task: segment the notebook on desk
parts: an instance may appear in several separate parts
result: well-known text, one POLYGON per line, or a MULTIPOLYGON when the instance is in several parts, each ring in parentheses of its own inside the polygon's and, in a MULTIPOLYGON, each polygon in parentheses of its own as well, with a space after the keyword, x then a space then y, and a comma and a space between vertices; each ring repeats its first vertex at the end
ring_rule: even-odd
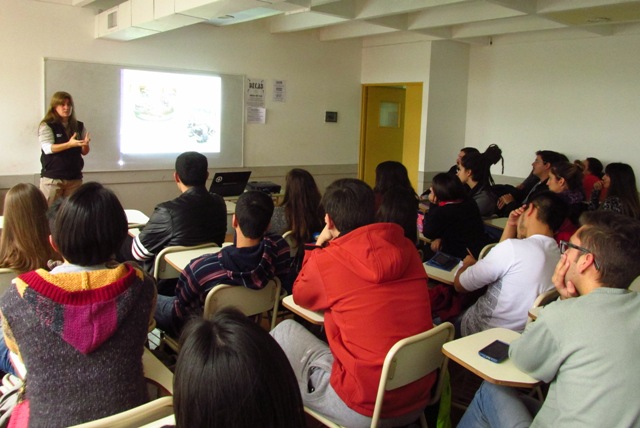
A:
POLYGON ((439 251, 432 257, 432 258, 425 262, 428 265, 436 268, 445 270, 450 271, 459 264, 461 260, 458 258, 439 251))
POLYGON ((225 172, 215 173, 209 191, 211 193, 215 193, 223 197, 238 196, 244 192, 252 171, 240 171, 238 172, 225 172))

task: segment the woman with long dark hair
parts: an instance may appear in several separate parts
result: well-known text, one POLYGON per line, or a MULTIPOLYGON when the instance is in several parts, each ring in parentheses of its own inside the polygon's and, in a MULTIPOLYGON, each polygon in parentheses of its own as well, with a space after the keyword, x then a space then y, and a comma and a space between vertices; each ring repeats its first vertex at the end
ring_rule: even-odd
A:
POLYGON ((288 172, 286 178, 285 193, 282 203, 274 209, 271 222, 270 230, 275 233, 282 234, 287 231, 291 230, 294 241, 298 247, 299 251, 303 252, 305 243, 314 242, 314 235, 322 231, 324 227, 324 212, 320 204, 321 194, 312 175, 304 169, 294 168, 288 172))
POLYGON ((285 353, 270 335, 236 309, 226 308, 216 313, 212 320, 195 319, 185 327, 181 340, 182 344, 176 367, 174 379, 174 406, 177 428, 203 427, 214 428, 218 427, 251 428, 255 427, 274 428, 297 428, 305 426, 304 410, 297 380, 285 353))
POLYGON ((620 213, 636 219, 640 219, 640 204, 634 171, 630 165, 618 162, 607 164, 602 181, 594 185, 594 189, 592 193, 590 207, 592 209, 599 209, 612 211, 620 213), (599 204, 599 196, 602 188, 607 189, 607 196, 603 202, 599 204))
POLYGON ((488 238, 484 232, 484 225, 477 205, 467 194, 459 179, 446 173, 439 173, 434 176, 430 188, 429 199, 431 205, 423 220, 423 235, 431 241, 431 250, 435 252, 439 250, 462 259, 467 256, 469 250, 477 260, 480 251, 488 242, 488 238))
POLYGON ((502 153, 500 148, 496 145, 490 145, 484 153, 471 152, 462 157, 459 162, 457 172, 457 176, 463 184, 466 184, 470 190, 469 195, 477 204, 482 217, 487 217, 495 214, 497 198, 491 189, 494 183, 490 170, 491 166, 502 160, 502 153))

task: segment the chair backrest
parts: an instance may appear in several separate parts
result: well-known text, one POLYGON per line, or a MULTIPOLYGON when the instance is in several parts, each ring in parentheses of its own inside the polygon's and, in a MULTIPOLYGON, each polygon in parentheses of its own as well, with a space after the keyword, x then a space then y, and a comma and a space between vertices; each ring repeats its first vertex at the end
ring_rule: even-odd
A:
POLYGON ((0 297, 10 286, 12 281, 18 274, 14 270, 7 268, 0 268, 0 297))
POLYGON ((273 310, 272 314, 271 327, 273 330, 277 318, 277 314, 281 285, 279 278, 275 277, 262 289, 256 290, 247 288, 243 286, 223 284, 218 285, 212 288, 207 295, 205 301, 203 316, 208 319, 212 317, 215 312, 224 307, 229 306, 234 306, 247 316, 257 315, 269 311, 273 310))
POLYGON ((559 292, 554 288, 540 294, 534 301, 532 307, 539 307, 544 306, 551 302, 555 300, 559 297, 559 292))
POLYGON ((629 290, 637 292, 640 292, 640 276, 639 276, 635 278, 635 280, 628 286, 629 290))
POLYGON ((289 230, 282 235, 282 238, 286 241, 290 248, 290 254, 291 258, 296 256, 298 247, 293 235, 293 231, 289 230))
POLYGON ((438 369, 438 378, 428 406, 439 400, 442 391, 444 374, 447 368, 448 360, 442 352, 442 345, 454 338, 454 327, 450 322, 445 322, 425 332, 398 341, 388 352, 383 365, 371 426, 376 427, 381 414, 385 391, 402 387, 421 378, 438 369))
POLYGON ((172 246, 166 247, 159 252, 155 257, 153 275, 156 280, 165 279, 178 278, 181 272, 178 271, 166 262, 165 255, 171 253, 196 249, 214 248, 218 248, 217 243, 203 243, 203 244, 192 246, 172 246))
POLYGON ((497 243, 492 243, 485 245, 480 252, 479 255, 478 260, 482 259, 489 253, 491 249, 497 245, 497 243))
POLYGON ((158 420, 166 416, 173 414, 173 398, 170 396, 165 396, 126 411, 107 417, 73 426, 72 428, 135 428, 158 420))

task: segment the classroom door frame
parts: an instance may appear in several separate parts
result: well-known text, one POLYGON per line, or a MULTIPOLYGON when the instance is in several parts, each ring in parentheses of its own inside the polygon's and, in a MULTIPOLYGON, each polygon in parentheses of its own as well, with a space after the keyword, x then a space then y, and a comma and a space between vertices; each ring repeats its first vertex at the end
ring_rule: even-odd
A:
POLYGON ((367 137, 368 97, 368 88, 385 87, 404 88, 406 91, 403 116, 404 120, 404 128, 402 162, 408 170, 409 177, 414 189, 418 189, 419 156, 420 152, 420 136, 422 116, 422 106, 423 82, 401 82, 397 83, 376 83, 362 84, 361 103, 361 127, 359 152, 358 179, 364 179, 365 167, 365 158, 367 137))

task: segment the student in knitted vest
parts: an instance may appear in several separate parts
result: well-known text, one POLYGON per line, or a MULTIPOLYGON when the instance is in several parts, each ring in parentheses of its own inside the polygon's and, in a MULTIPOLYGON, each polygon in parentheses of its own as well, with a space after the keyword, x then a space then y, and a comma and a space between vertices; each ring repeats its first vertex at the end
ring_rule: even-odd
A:
POLYGON ((85 183, 61 207, 55 222, 51 242, 66 262, 49 272, 40 269, 20 275, 0 301, 4 335, 9 349, 21 357, 27 371, 25 392, 11 418, 10 426, 69 426, 108 416, 143 404, 148 400, 143 372, 142 356, 155 296, 155 284, 137 267, 113 262, 112 257, 120 247, 127 232, 127 221, 122 207, 115 194, 98 183, 85 183))

